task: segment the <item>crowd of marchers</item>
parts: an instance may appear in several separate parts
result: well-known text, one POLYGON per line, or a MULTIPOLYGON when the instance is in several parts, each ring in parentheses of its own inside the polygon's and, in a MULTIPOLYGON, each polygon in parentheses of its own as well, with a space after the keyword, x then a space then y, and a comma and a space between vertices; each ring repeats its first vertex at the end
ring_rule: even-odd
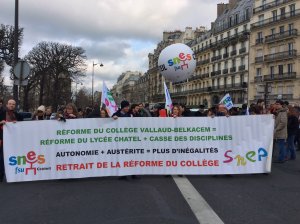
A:
MULTIPOLYGON (((278 154, 274 162, 279 163, 283 163, 287 161, 296 159, 296 150, 300 150, 300 106, 290 105, 288 101, 278 100, 269 105, 265 105, 264 100, 258 100, 256 104, 247 105, 243 103, 242 108, 234 107, 229 110, 221 103, 210 108, 206 108, 202 105, 195 111, 191 111, 184 105, 174 103, 171 111, 167 111, 162 104, 157 104, 150 108, 148 103, 131 104, 125 100, 120 103, 120 108, 112 115, 112 119, 117 119, 120 117, 171 117, 175 118, 184 117, 210 117, 225 116, 227 117, 241 115, 252 115, 273 114, 275 120, 274 133, 274 148, 278 154)), ((96 118, 110 118, 105 108, 95 105, 94 109, 88 108, 82 109, 76 107, 75 103, 68 103, 65 107, 61 107, 55 112, 49 107, 42 105, 37 108, 33 115, 29 120, 56 120, 65 122, 69 119, 96 118)), ((4 175, 3 140, 3 126, 8 122, 16 122, 25 120, 21 113, 16 112, 16 100, 10 99, 6 102, 0 101, 0 183, 3 179, 4 175)))

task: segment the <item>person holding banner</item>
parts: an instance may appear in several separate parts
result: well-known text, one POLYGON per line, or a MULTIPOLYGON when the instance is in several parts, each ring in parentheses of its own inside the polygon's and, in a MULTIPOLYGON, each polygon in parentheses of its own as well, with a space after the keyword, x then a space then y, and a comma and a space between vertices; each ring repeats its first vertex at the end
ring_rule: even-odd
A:
POLYGON ((151 114, 149 108, 149 104, 145 104, 145 107, 143 103, 140 103, 139 106, 139 113, 141 117, 151 117, 151 114))
POLYGON ((14 122, 21 121, 24 119, 15 111, 16 107, 16 101, 13 99, 9 99, 6 105, 6 109, 1 110, 0 115, 0 182, 2 182, 5 174, 4 166, 3 149, 3 125, 4 125, 8 122, 14 122))
POLYGON ((109 116, 107 112, 108 111, 103 108, 98 107, 92 112, 91 112, 87 118, 100 118, 98 117, 103 118, 109 118, 109 116))
POLYGON ((66 110, 64 114, 64 118, 67 119, 76 119, 78 117, 78 113, 77 108, 75 105, 76 104, 70 103, 66 105, 66 110))
POLYGON ((130 105, 128 101, 125 100, 121 102, 121 108, 111 116, 115 119, 118 119, 118 117, 131 117, 130 113, 129 112, 129 107, 130 105))
POLYGON ((178 105, 174 105, 172 111, 172 117, 174 118, 181 117, 181 113, 180 108, 178 105))
POLYGON ((224 116, 228 117, 229 116, 228 107, 227 109, 226 105, 220 104, 215 108, 217 109, 216 116, 224 116))
POLYGON ((34 114, 32 118, 32 120, 44 120, 45 118, 45 110, 46 110, 45 106, 42 105, 38 107, 36 112, 34 114))
POLYGON ((100 112, 100 118, 109 118, 109 116, 106 110, 105 109, 101 109, 100 112))
POLYGON ((140 110, 140 106, 137 104, 132 104, 131 107, 130 113, 131 117, 141 117, 140 110))

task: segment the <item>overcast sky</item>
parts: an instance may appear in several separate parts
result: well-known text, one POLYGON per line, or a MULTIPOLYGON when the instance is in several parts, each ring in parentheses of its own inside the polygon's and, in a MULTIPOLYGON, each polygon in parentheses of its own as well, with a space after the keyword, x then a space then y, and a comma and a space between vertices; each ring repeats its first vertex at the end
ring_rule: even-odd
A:
MULTIPOLYGON (((83 47, 86 51, 88 68, 86 73, 87 77, 82 81, 87 88, 91 88, 92 63, 103 63, 104 67, 95 66, 95 90, 101 91, 102 80, 106 81, 109 87, 112 87, 119 75, 123 72, 128 70, 146 72, 148 67, 148 53, 153 53, 157 43, 161 41, 163 31, 183 30, 188 26, 194 28, 204 26, 210 29, 210 22, 216 19, 217 8, 216 4, 222 2, 217 0, 105 0, 19 0, 19 25, 24 28, 24 37, 20 53, 20 57, 24 57, 35 45, 42 41, 55 41, 83 47)), ((14 25, 14 0, 0 0, 0 23, 10 25, 14 25)))

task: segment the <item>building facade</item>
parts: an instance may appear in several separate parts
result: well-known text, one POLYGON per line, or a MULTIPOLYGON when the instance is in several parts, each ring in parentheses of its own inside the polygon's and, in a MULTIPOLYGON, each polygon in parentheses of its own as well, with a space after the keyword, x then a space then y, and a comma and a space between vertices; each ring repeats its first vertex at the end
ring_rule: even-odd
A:
POLYGON ((132 103, 134 103, 138 102, 136 90, 136 83, 140 78, 142 75, 142 73, 138 71, 126 71, 120 75, 116 83, 111 90, 113 96, 115 100, 118 105, 120 104, 122 100, 126 100, 132 103))
POLYGON ((217 19, 211 24, 211 30, 202 35, 189 44, 195 53, 197 64, 195 75, 189 79, 186 90, 187 96, 187 106, 192 107, 197 107, 200 103, 208 107, 219 103, 223 96, 227 93, 229 93, 234 103, 239 104, 246 103, 248 98, 247 93, 248 83, 249 51, 250 19, 252 15, 253 1, 249 0, 230 0, 228 4, 221 3, 217 5, 217 19))
POLYGON ((135 84, 134 90, 136 95, 135 100, 137 100, 133 103, 145 103, 149 102, 149 92, 150 88, 149 81, 149 75, 146 73, 139 78, 135 84))
POLYGON ((300 60, 299 55, 300 43, 300 39, 297 32, 300 28, 300 0, 279 0, 275 1, 265 0, 255 0, 254 5, 252 22, 251 26, 250 61, 250 75, 249 98, 250 103, 255 102, 259 99, 264 99, 267 104, 277 99, 286 100, 293 104, 299 103, 300 99, 300 83, 299 64, 300 60))

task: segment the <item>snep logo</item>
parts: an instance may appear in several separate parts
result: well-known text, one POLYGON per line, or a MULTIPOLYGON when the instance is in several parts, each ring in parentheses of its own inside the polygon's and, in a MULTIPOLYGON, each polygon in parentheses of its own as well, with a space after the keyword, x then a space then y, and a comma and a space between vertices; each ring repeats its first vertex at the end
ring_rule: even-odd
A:
POLYGON ((179 69, 183 70, 184 68, 188 68, 188 63, 185 62, 192 60, 190 59, 192 59, 192 55, 191 54, 179 53, 178 57, 174 57, 174 58, 168 60, 168 65, 171 66, 176 65, 174 66, 175 70, 175 71, 179 69), (182 65, 179 64, 182 63, 182 65))
POLYGON ((9 159, 9 165, 12 166, 16 166, 15 169, 15 174, 22 173, 26 172, 25 173, 26 176, 27 174, 28 176, 29 172, 33 172, 33 173, 35 176, 37 172, 37 168, 33 166, 35 165, 33 164, 43 164, 45 163, 45 159, 44 155, 38 155, 33 151, 29 151, 26 155, 20 156, 11 156, 9 159))

